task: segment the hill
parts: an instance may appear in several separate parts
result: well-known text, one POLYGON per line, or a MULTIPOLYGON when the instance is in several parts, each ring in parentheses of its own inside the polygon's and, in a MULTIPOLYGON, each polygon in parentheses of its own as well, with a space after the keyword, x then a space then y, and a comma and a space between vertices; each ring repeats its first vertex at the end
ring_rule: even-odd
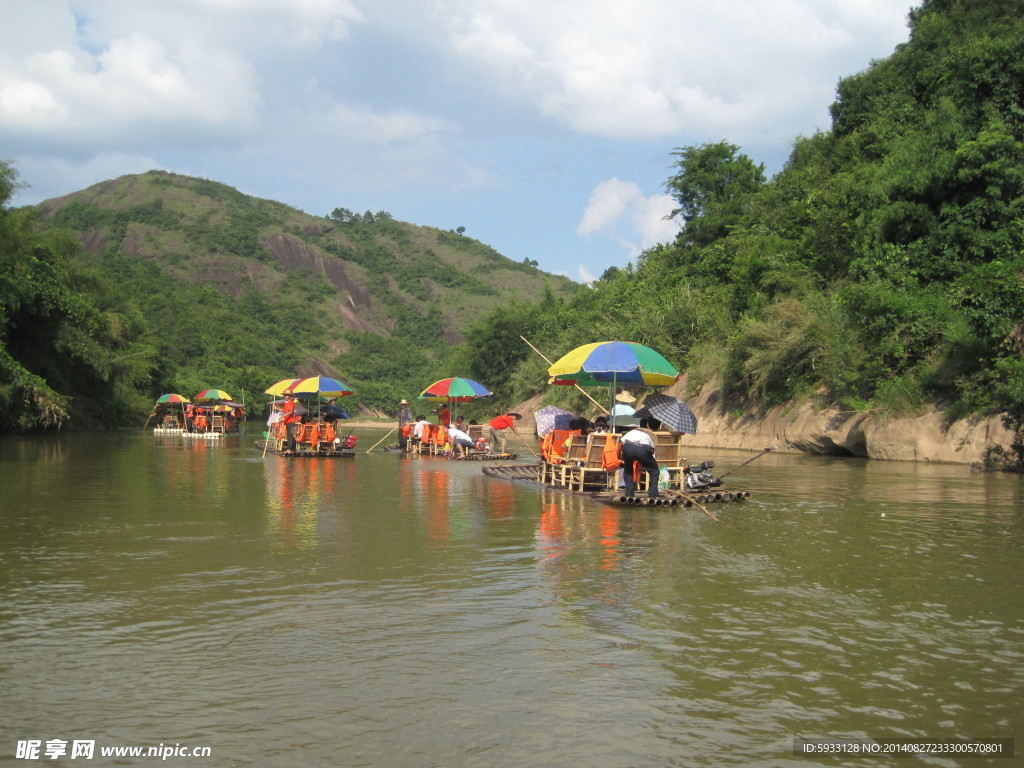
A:
POLYGON ((526 263, 515 263, 486 245, 461 233, 401 222, 386 212, 353 214, 340 207, 327 217, 312 216, 275 201, 254 198, 218 182, 157 171, 102 182, 78 192, 39 204, 34 211, 41 229, 69 229, 85 248, 74 260, 91 265, 95 275, 140 312, 146 340, 156 349, 147 397, 167 390, 191 393, 207 386, 254 393, 283 377, 321 372, 340 376, 357 390, 357 400, 371 408, 389 408, 401 397, 411 397, 436 377, 448 375, 443 363, 451 347, 464 341, 466 328, 510 298, 529 301, 572 295, 580 287, 566 278, 545 273, 526 263))

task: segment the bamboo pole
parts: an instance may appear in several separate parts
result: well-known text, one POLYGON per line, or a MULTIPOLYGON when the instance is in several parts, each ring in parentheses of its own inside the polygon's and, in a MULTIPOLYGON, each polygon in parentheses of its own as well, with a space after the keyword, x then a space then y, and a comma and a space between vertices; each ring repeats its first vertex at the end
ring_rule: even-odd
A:
POLYGON ((374 449, 397 429, 398 426, 394 427, 388 432, 376 443, 368 449, 367 449, 366 453, 368 453, 374 449))
POLYGON ((525 439, 520 433, 516 432, 517 436, 519 436, 525 446, 536 459, 537 455, 533 450, 526 441, 525 439))
POLYGON ((719 481, 738 469, 754 461, 767 453, 772 451, 774 447, 766 447, 757 455, 745 461, 736 467, 735 467, 719 477, 719 481))
POLYGON ((706 515, 713 520, 717 522, 721 523, 722 521, 714 515, 704 506, 699 502, 695 499, 691 497, 690 499, 693 503, 696 506, 706 515))
MULTIPOLYGON (((524 336, 520 335, 520 338, 532 348, 549 366, 552 365, 551 361, 538 350, 532 343, 527 340, 524 336)), ((581 387, 577 384, 574 384, 575 388, 585 395, 591 402, 603 411, 603 406, 581 387)))

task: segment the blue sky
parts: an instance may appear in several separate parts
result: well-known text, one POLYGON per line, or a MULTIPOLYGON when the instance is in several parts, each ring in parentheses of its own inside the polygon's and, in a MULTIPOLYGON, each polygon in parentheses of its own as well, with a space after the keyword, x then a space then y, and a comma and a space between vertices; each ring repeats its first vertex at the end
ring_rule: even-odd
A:
POLYGON ((730 141, 772 174, 782 168, 795 137, 829 129, 828 111, 839 78, 861 71, 906 40, 909 3, 896 0, 386 0, 0 0, 0 157, 13 161, 27 186, 12 204, 33 204, 110 178, 155 168, 206 178, 322 216, 341 206, 357 212, 386 210, 400 220, 448 229, 459 227, 515 261, 535 259, 542 269, 586 282, 612 266, 624 266, 646 247, 672 239, 678 226, 664 218, 673 206, 663 187, 672 174, 673 149, 715 141, 730 141))

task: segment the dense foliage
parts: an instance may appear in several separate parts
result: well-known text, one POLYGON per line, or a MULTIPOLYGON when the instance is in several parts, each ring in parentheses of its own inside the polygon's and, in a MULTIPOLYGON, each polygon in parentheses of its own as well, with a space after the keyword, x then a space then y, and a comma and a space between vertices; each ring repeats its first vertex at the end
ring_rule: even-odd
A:
POLYGON ((19 181, 10 163, 0 162, 0 430, 7 432, 61 427, 74 411, 83 422, 101 417, 92 404, 103 401, 116 411, 128 412, 140 388, 146 387, 155 353, 142 337, 143 320, 138 308, 127 302, 111 284, 72 258, 79 245, 66 231, 38 232, 31 211, 12 211, 6 207, 19 181))
MULTIPOLYGON (((700 381, 716 381, 736 408, 810 398, 902 413, 940 403, 951 417, 1005 413, 1018 438, 1010 453, 1018 465, 1024 456, 1024 325, 1024 1, 930 0, 910 14, 911 38, 890 57, 839 83, 831 131, 798 139, 783 171, 767 182, 760 166, 727 142, 677 149, 677 173, 666 182, 684 227, 675 244, 650 249, 626 269, 611 269, 573 300, 508 308, 477 325, 470 336, 478 347, 509 348, 510 328, 519 330, 553 358, 586 341, 619 337, 652 344, 700 381)), ((531 351, 523 344, 506 363, 505 395, 519 394, 538 373, 531 351)))

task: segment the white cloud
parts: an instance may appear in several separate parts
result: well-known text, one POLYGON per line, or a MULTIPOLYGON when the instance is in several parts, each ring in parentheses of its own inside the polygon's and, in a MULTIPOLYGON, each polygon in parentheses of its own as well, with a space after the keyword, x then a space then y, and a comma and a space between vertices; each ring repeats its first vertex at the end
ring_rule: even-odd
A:
POLYGON ((761 162, 780 167, 795 136, 826 127, 837 79, 861 70, 906 39, 906 7, 892 0, 743 0, 709 4, 695 0, 430 0, 173 0, 0 0, 0 145, 40 196, 56 196, 120 174, 153 167, 205 176, 320 214, 340 205, 390 210, 398 217, 415 208, 420 224, 457 221, 505 252, 539 256, 549 270, 576 273, 580 261, 599 271, 675 235, 674 224, 662 220, 672 201, 650 192, 665 180, 672 147, 727 139, 761 162), (593 191, 580 219, 577 197, 587 187, 593 191))
POLYGON ((576 231, 582 237, 598 234, 616 235, 622 245, 629 250, 631 256, 636 256, 644 249, 659 243, 669 242, 674 239, 679 230, 679 223, 665 219, 674 208, 674 202, 670 195, 646 196, 636 183, 613 178, 597 184, 591 194, 586 208, 576 231))
POLYGON ((172 52, 163 43, 141 32, 134 32, 126 37, 112 40, 107 47, 95 56, 80 49, 53 49, 37 51, 19 62, 18 71, 0 79, 0 135, 10 144, 35 144, 48 139, 63 142, 69 148, 92 147, 99 151, 144 143, 178 145, 197 136, 209 136, 240 130, 252 123, 260 98, 250 67, 230 52, 205 49, 187 44, 172 52))
POLYGON ((453 49, 480 69, 508 84, 514 82, 542 113, 581 133, 621 139, 671 136, 682 132, 742 137, 763 132, 769 116, 777 131, 781 122, 790 125, 809 108, 825 111, 839 74, 850 74, 848 61, 864 68, 863 39, 874 39, 882 56, 903 40, 906 8, 885 0, 780 0, 770 3, 748 0, 706 4, 703 0, 638 1, 594 0, 554 3, 545 0, 448 0, 449 25, 453 49), (837 66, 835 75, 822 73, 823 59, 837 66))
POLYGON ((578 235, 585 236, 610 229, 619 223, 628 208, 635 202, 643 197, 642 190, 634 183, 613 178, 597 184, 591 194, 586 208, 577 229, 578 235))
POLYGON ((578 267, 578 275, 581 283, 589 285, 595 282, 597 278, 593 276, 585 265, 581 264, 578 267))

